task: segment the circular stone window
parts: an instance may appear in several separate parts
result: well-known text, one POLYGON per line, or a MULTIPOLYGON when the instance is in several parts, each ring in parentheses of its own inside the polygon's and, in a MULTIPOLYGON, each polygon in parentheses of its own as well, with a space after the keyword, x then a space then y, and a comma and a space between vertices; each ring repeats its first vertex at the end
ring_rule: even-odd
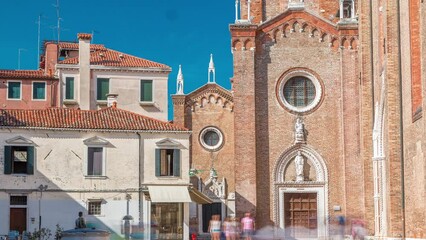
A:
POLYGON ((220 149, 223 143, 223 136, 222 132, 218 129, 214 127, 208 127, 204 129, 203 129, 200 134, 200 139, 199 139, 202 146, 206 149, 210 151, 216 151, 220 149))
POLYGON ((279 100, 282 105, 287 109, 293 112, 300 113, 304 113, 308 112, 316 107, 319 103, 321 99, 322 92, 322 88, 320 82, 311 74, 305 71, 299 71, 301 70, 291 72, 285 75, 283 79, 281 79, 278 85, 279 100))

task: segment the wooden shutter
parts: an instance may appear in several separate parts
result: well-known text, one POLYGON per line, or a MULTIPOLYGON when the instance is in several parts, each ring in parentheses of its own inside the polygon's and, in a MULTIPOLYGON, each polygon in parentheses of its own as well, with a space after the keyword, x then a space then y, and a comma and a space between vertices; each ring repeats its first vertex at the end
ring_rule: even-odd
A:
POLYGON ((152 80, 141 80, 141 90, 140 94, 141 98, 140 100, 143 102, 152 102, 153 100, 152 95, 153 97, 153 92, 152 84, 153 84, 152 80))
POLYGON ((180 176, 180 150, 178 149, 174 149, 173 152, 173 176, 180 176))
POLYGON ((74 99, 74 77, 67 77, 66 80, 66 84, 65 91, 66 91, 65 95, 65 99, 74 99))
POLYGON ((161 167, 161 149, 155 149, 155 176, 159 177, 161 175, 160 171, 161 167))
POLYGON ((12 150, 11 152, 12 147, 10 146, 5 146, 4 149, 4 174, 11 174, 12 172, 12 150))
POLYGON ((33 146, 29 146, 28 148, 27 146, 27 174, 31 175, 34 174, 34 148, 33 146))
POLYGON ((98 78, 97 81, 97 100, 107 100, 106 94, 110 93, 109 92, 109 79, 105 78, 98 78))

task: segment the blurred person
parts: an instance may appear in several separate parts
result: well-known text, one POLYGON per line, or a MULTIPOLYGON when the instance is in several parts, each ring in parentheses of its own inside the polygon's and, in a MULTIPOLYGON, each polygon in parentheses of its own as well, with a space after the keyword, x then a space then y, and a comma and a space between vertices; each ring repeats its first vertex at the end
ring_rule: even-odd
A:
POLYGON ((75 221, 75 228, 77 229, 86 228, 86 222, 83 216, 83 212, 80 211, 78 214, 78 218, 75 221))
POLYGON ((255 222, 250 213, 248 211, 246 214, 245 212, 245 217, 241 219, 242 230, 243 232, 243 237, 247 240, 251 240, 254 233, 255 227, 255 222))
POLYGON ((338 231, 339 239, 344 239, 345 232, 345 228, 346 220, 344 216, 343 215, 339 215, 337 218, 338 226, 338 231))
POLYGON ((351 222, 351 231, 353 240, 354 240, 357 238, 361 240, 363 240, 366 235, 366 233, 365 224, 363 220, 359 219, 353 219, 351 222))
POLYGON ((223 228, 223 232, 225 236, 226 240, 230 240, 232 239, 233 231, 232 227, 232 223, 229 217, 226 217, 223 223, 222 230, 223 228))
POLYGON ((239 218, 235 217, 233 217, 231 222, 233 233, 231 236, 231 239, 234 240, 238 240, 240 239, 240 235, 241 231, 240 222, 239 218))
POLYGON ((212 218, 209 223, 209 227, 208 229, 211 235, 211 240, 220 240, 221 230, 221 226, 220 215, 212 215, 212 218))

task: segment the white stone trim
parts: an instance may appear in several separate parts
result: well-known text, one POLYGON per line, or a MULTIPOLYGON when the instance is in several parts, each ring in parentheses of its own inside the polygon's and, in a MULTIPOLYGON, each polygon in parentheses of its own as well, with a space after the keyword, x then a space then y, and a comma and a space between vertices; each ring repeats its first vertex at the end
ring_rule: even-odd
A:
POLYGON ((307 71, 298 69, 300 70, 295 70, 288 73, 284 76, 282 80, 280 80, 278 90, 279 101, 288 109, 295 112, 300 113, 304 113, 309 111, 315 108, 320 102, 322 97, 322 93, 323 91, 322 86, 318 79, 313 75, 307 71), (293 104, 288 103, 284 96, 284 87, 287 82, 294 77, 305 77, 309 79, 313 84, 315 88, 315 97, 313 101, 308 105, 304 107, 298 107, 291 105, 293 104))
POLYGON ((328 191, 328 173, 325 161, 311 146, 304 144, 295 144, 284 151, 278 159, 275 165, 273 178, 274 184, 271 190, 273 193, 273 212, 274 220, 280 228, 285 229, 284 208, 284 193, 317 193, 317 213, 318 239, 320 239, 328 237, 329 229, 328 191), (301 151, 302 155, 307 158, 314 168, 315 168, 317 177, 316 181, 305 181, 301 182, 289 181, 284 181, 285 168, 291 163, 293 159, 297 154, 298 151, 301 151))
POLYGON ((286 193, 317 193, 317 221, 318 239, 323 239, 328 236, 328 226, 327 222, 328 217, 320 217, 323 216, 328 216, 327 212, 328 212, 327 207, 326 194, 324 190, 324 186, 320 187, 308 187, 304 188, 298 187, 278 187, 279 201, 279 224, 278 222, 279 227, 283 229, 285 234, 286 229, 285 222, 284 201, 286 193))
POLYGON ((211 151, 217 151, 222 147, 224 142, 224 138, 222 133, 218 128, 211 126, 204 128, 201 132, 199 136, 199 141, 202 146, 203 147, 208 150, 211 151), (204 137, 207 132, 209 132, 212 131, 218 134, 219 140, 217 144, 213 146, 208 145, 204 140, 204 137))

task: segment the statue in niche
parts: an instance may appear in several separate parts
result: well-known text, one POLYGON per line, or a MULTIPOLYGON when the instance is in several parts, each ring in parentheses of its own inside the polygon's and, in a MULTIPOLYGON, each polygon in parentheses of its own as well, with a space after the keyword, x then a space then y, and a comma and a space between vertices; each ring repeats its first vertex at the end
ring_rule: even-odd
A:
POLYGON ((296 182, 304 181, 304 164, 305 160, 300 151, 298 151, 297 156, 295 158, 294 163, 295 161, 296 175, 296 182))
POLYGON ((295 128, 295 143, 305 143, 306 141, 306 137, 304 125, 302 118, 301 119, 300 117, 296 119, 295 128))

